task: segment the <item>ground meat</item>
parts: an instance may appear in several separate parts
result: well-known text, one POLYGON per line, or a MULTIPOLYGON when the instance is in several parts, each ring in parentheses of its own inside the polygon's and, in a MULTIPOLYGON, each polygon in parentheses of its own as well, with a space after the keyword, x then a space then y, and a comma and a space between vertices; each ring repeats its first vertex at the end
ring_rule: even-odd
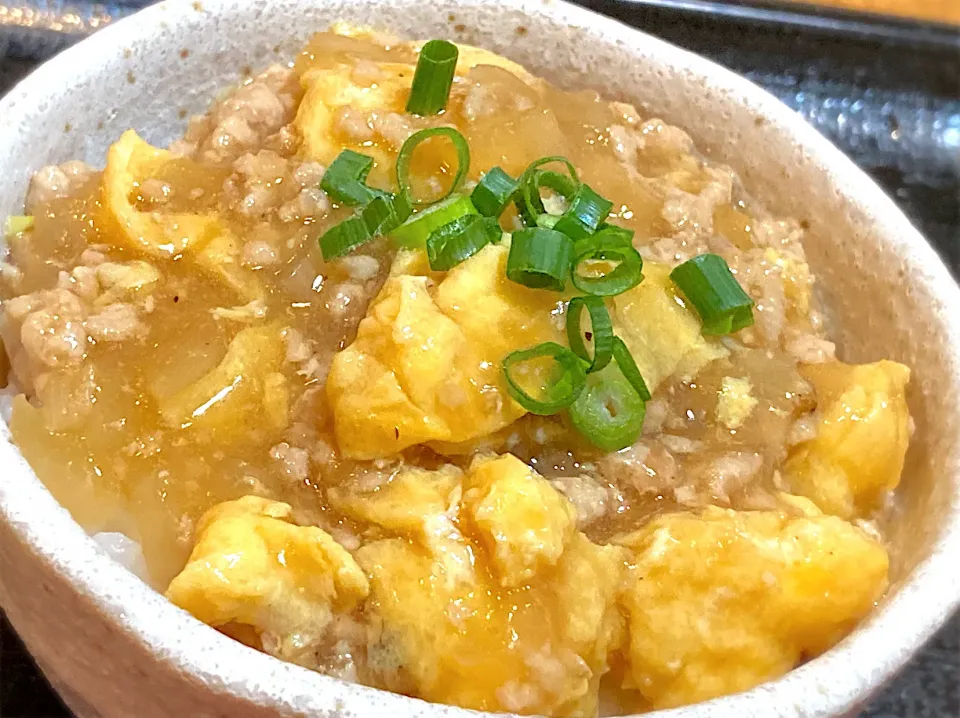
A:
POLYGON ((77 161, 70 161, 61 165, 43 167, 34 174, 31 180, 26 200, 26 210, 28 214, 35 214, 40 205, 55 199, 68 197, 86 182, 96 171, 90 166, 83 162, 77 161))
POLYGON ((329 200, 325 192, 317 188, 303 188, 296 197, 283 205, 277 214, 283 222, 291 222, 311 217, 315 217, 325 214, 330 206, 329 200))
POLYGON ((310 345, 299 330, 289 327, 283 330, 283 334, 286 341, 286 361, 290 363, 300 363, 305 361, 312 356, 312 350, 310 345))
POLYGON ((551 480, 552 485, 567 497, 573 504, 577 512, 577 524, 581 529, 600 518, 610 511, 614 503, 613 488, 600 482, 592 477, 581 475, 579 476, 561 477, 551 480))
POLYGON ((96 269, 82 265, 74 268, 71 272, 60 271, 58 277, 57 288, 72 292, 84 300, 91 301, 99 294, 100 288, 96 269))
POLYGON ((619 160, 631 166, 635 165, 638 150, 643 146, 643 137, 621 125, 612 125, 609 129, 609 137, 615 153, 619 160))
POLYGON ((288 479, 295 482, 301 482, 306 480, 310 477, 309 454, 305 449, 294 447, 286 442, 281 442, 270 449, 269 455, 276 462, 281 473, 288 479))
POLYGON ((392 112, 385 113, 373 113, 371 119, 375 130, 393 149, 399 150, 403 144, 418 128, 411 117, 392 112))
MULTIPOLYGON (((672 187, 668 187, 660 215, 672 226, 674 236, 689 242, 699 239, 706 240, 713 232, 713 215, 718 206, 731 203, 734 176, 730 170, 710 167, 702 170, 708 179, 697 195, 672 187)), ((698 244, 697 252, 705 247, 698 244)))
POLYGON ((208 163, 222 164, 261 147, 284 127, 292 121, 299 87, 292 69, 279 66, 273 66, 223 99, 207 115, 191 118, 184 141, 171 144, 171 151, 193 156, 208 163))
POLYGON ((110 304, 98 313, 91 316, 86 320, 86 328, 91 338, 97 341, 112 342, 127 340, 143 335, 146 328, 139 319, 137 308, 131 304, 125 303, 110 304))
POLYGON ((818 364, 835 360, 835 353, 836 347, 834 343, 811 334, 799 334, 786 339, 784 349, 802 363, 811 364, 818 364))
POLYGON ((369 118, 364 112, 350 106, 344 106, 336 111, 334 118, 334 127, 342 134, 352 141, 359 143, 368 142, 374 139, 374 130, 369 118))
POLYGON ((707 468, 705 474, 711 494, 715 498, 726 504, 730 503, 730 495, 743 489, 746 485, 757 473, 763 464, 763 460, 760 454, 745 452, 730 452, 713 461, 707 468))
POLYGON ((654 440, 649 442, 641 441, 618 452, 609 454, 600 459, 597 464, 603 478, 618 487, 631 486, 641 494, 660 493, 673 487, 676 477, 676 461, 670 451, 659 441, 654 440))
MULTIPOLYGON (((84 307, 76 295, 64 288, 33 294, 38 305, 28 305, 31 312, 24 317, 20 332, 20 339, 24 349, 31 358, 49 368, 61 368, 79 364, 85 356, 87 348, 87 333, 83 325, 84 307)), ((7 312, 11 311, 10 302, 7 306, 7 312)))
POLYGON ((169 201, 172 191, 170 184, 155 178, 150 178, 140 183, 138 194, 144 203, 148 204, 150 208, 155 208, 161 206, 169 201))
POLYGON ((367 87, 371 86, 384 78, 383 72, 377 64, 368 60, 358 60, 351 72, 351 78, 356 84, 367 87))
POLYGON ((339 265, 344 268, 351 279, 357 282, 363 282, 375 278, 379 272, 380 268, 379 261, 374 257, 367 255, 353 254, 339 260, 339 265))
POLYGON ((366 307, 366 303, 369 297, 366 291, 362 285, 350 282, 344 282, 330 289, 332 297, 325 302, 325 307, 333 318, 342 321, 359 320, 366 307))
POLYGON ((270 243, 265 240, 250 240, 244 246, 242 252, 242 262, 244 266, 256 269, 277 265, 281 260, 277 249, 270 243))
POLYGON ((284 182, 290 171, 287 160, 270 150, 262 150, 256 153, 247 153, 238 158, 233 165, 234 174, 226 180, 224 187, 225 195, 233 210, 246 217, 261 218, 271 211, 276 209, 289 197, 289 184, 284 182))

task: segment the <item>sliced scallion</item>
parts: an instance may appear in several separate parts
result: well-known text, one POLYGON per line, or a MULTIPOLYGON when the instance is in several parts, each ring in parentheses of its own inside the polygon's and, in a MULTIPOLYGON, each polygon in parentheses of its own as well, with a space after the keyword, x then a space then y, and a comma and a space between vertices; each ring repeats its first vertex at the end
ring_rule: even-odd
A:
POLYGON ((546 187, 563 196, 569 200, 575 193, 579 180, 575 167, 569 160, 561 156, 550 156, 536 160, 525 169, 518 181, 518 188, 516 202, 521 218, 527 226, 536 226, 538 216, 546 213, 540 193, 541 187, 546 187), (569 175, 539 168, 552 163, 563 164, 569 175))
POLYGON ((430 267, 435 271, 448 271, 475 254, 488 244, 499 240, 502 234, 496 219, 475 214, 466 214, 435 230, 430 234, 426 242, 426 249, 430 267))
POLYGON ((570 269, 573 252, 573 242, 564 234, 548 229, 534 227, 516 231, 512 234, 511 245, 507 261, 506 274, 510 280, 531 288, 563 291, 570 269))
POLYGON ((410 214, 410 208, 401 196, 381 196, 373 199, 361 210, 360 215, 364 222, 370 235, 374 237, 388 234, 406 220, 410 214))
POLYGON ((347 206, 363 205, 377 197, 387 195, 384 191, 368 187, 365 182, 374 162, 373 158, 350 150, 343 150, 334 160, 326 170, 319 187, 336 201, 347 206))
POLYGON ((319 244, 324 260, 328 261, 342 257, 374 238, 370 232, 365 221, 361 216, 357 215, 349 218, 333 226, 320 237, 319 244))
POLYGON ((584 390, 569 408, 569 418, 574 427, 594 445, 606 452, 618 451, 633 444, 640 437, 645 417, 645 403, 621 372, 616 365, 609 365, 602 371, 587 376, 584 390))
POLYGON ((704 254, 693 258, 675 268, 670 276, 696 310, 702 321, 702 333, 706 335, 719 335, 733 333, 754 324, 753 309, 754 303, 736 280, 724 259, 717 254, 704 254))
POLYGON ((577 188, 570 201, 570 205, 556 224, 554 228, 576 240, 582 239, 591 235, 596 231, 601 221, 605 220, 613 206, 611 202, 597 193, 585 183, 581 183, 577 188))
POLYGON ((620 225, 614 225, 604 221, 597 226, 597 233, 603 232, 612 237, 616 237, 620 239, 626 244, 632 244, 635 233, 634 230, 619 226, 620 225))
POLYGON ((462 217, 468 215, 478 215, 477 210, 469 198, 463 195, 454 195, 442 201, 432 205, 411 216, 402 224, 393 230, 390 235, 397 245, 406 248, 413 248, 424 247, 429 236, 434 230, 462 217))
POLYGON ((640 371, 627 346, 620 337, 614 337, 613 344, 613 357, 622 374, 631 384, 643 401, 650 401, 651 395, 640 371))
POLYGON ((458 49, 454 44, 444 40, 430 40, 421 48, 412 84, 411 93, 406 106, 406 112, 423 116, 436 114, 445 109, 449 96, 455 72, 458 56, 458 49))
MULTIPOLYGON (((581 360, 570 350, 554 342, 546 342, 530 349, 515 351, 506 356, 501 364, 508 392, 513 399, 529 412, 540 415, 552 415, 567 407, 575 401, 582 391, 586 380, 585 366, 581 360), (553 360, 552 370, 546 386, 541 388, 539 397, 532 395, 524 386, 524 379, 532 372, 524 371, 524 365, 529 362, 533 362, 542 358, 549 358, 553 360)), ((542 373, 533 373, 536 378, 542 378, 542 373)))
POLYGON ((411 206, 429 204, 445 199, 457 189, 463 180, 469 168, 470 158, 469 146, 463 135, 455 129, 450 127, 438 127, 421 130, 410 136, 403 144, 398 154, 396 166, 396 174, 400 194, 405 197, 411 206), (411 196, 410 167, 416 147, 423 142, 434 137, 445 137, 453 144, 457 158, 457 170, 449 187, 443 195, 430 199, 418 199, 411 196))
POLYGON ((602 299, 598 297, 588 296, 586 297, 576 297, 570 300, 567 308, 566 331, 571 350, 589 365, 588 374, 602 369, 611 361, 614 336, 610 317, 602 299), (586 310, 590 318, 591 326, 589 331, 585 332, 582 327, 583 310, 586 310), (594 346, 592 356, 587 348, 585 338, 594 346))
POLYGON ((34 216, 30 215, 12 215, 7 217, 5 232, 7 236, 11 236, 31 230, 34 225, 34 216))
POLYGON ((603 231, 576 242, 571 272, 574 285, 583 293, 598 296, 615 296, 632 288, 642 281, 642 257, 632 245, 625 242, 621 233, 603 231), (596 276, 587 276, 583 271, 597 264, 601 264, 606 267, 613 263, 614 267, 596 276))
POLYGON ((499 167, 492 167, 480 180, 472 192, 471 199, 478 212, 484 216, 498 218, 503 212, 515 194, 519 183, 499 167))

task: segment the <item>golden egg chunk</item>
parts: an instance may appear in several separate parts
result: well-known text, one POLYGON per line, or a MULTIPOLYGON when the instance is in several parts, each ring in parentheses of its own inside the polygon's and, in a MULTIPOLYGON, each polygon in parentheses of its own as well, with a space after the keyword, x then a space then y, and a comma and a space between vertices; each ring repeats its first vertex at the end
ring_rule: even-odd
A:
POLYGON ((576 513, 572 504, 549 483, 516 457, 509 454, 498 458, 477 458, 467 473, 465 480, 464 507, 490 558, 500 585, 508 588, 522 586, 534 578, 542 569, 555 565, 576 532, 576 513))
MULTIPOLYGON (((274 407, 276 400, 276 375, 284 362, 285 348, 281 326, 271 323, 241 330, 232 340, 224 357, 216 367, 195 382, 172 395, 158 393, 156 398, 164 422, 168 427, 206 432, 209 438, 232 440, 256 429, 264 423, 265 408, 274 407)), ((271 412, 266 412, 268 420, 271 412)))
POLYGON ((413 466, 405 466, 385 484, 367 491, 348 486, 333 487, 327 490, 327 497, 332 507, 356 522, 374 524, 393 533, 418 538, 426 538, 431 532, 432 524, 436 522, 435 517, 449 514, 452 510, 455 517, 462 491, 461 485, 462 471, 454 466, 448 465, 433 471, 413 466))
POLYGON ((700 320, 678 292, 669 276, 670 267, 646 262, 643 269, 644 281, 635 288, 612 299, 611 317, 616 333, 624 340, 640 370, 648 387, 652 391, 668 377, 691 378, 710 362, 730 354, 717 339, 703 337, 700 320))
POLYGON ((195 213, 151 211, 138 211, 131 199, 140 184, 176 162, 189 164, 193 161, 152 146, 146 142, 133 130, 128 130, 110 147, 102 180, 101 193, 104 223, 117 229, 113 235, 130 250, 157 259, 177 259, 183 256, 201 271, 235 292, 246 301, 262 298, 264 291, 258 277, 240 263, 240 243, 217 214, 210 212, 195 213))
POLYGON ((888 556, 882 545, 842 519, 820 515, 793 518, 777 511, 740 512, 710 507, 700 515, 685 513, 662 516, 639 530, 616 540, 633 554, 623 601, 628 613, 629 641, 626 687, 639 691, 654 709, 678 706, 748 689, 793 669, 802 659, 820 654, 842 638, 875 604, 887 587, 888 556))
POLYGON ((908 366, 885 360, 870 364, 851 365, 840 362, 804 366, 801 373, 814 385, 818 406, 817 432, 815 438, 799 445, 791 451, 783 468, 783 474, 796 492, 813 499, 824 512, 847 518, 867 514, 879 504, 886 492, 893 490, 899 482, 909 441, 909 413, 905 394, 910 372, 908 366))
MULTIPOLYGON (((357 560, 368 573, 372 591, 363 609, 373 629, 367 660, 376 684, 420 697, 476 709, 571 716, 595 716, 600 678, 608 669, 608 658, 622 645, 624 625, 615 601, 624 571, 626 551, 618 546, 599 547, 567 525, 568 513, 559 504, 559 540, 535 533, 538 542, 559 549, 560 554, 535 563, 523 584, 503 588, 499 563, 511 550, 517 553, 507 564, 525 566, 531 551, 521 525, 510 525, 511 521, 528 521, 531 532, 544 525, 543 509, 532 509, 530 487, 543 487, 565 501, 551 486, 512 455, 478 461, 464 474, 450 465, 435 471, 405 468, 377 490, 361 492, 339 487, 330 500, 353 519, 364 518, 399 536, 369 543, 357 551, 357 560), (491 526, 504 527, 515 541, 495 545, 477 535, 475 517, 478 507, 491 526), (527 505, 527 515, 517 511, 516 505, 527 505), (487 501, 494 491, 498 501, 487 501), (466 499, 459 501, 464 486, 466 499)), ((535 491, 537 498, 553 506, 555 498, 535 491)))
POLYGON ((334 613, 350 611, 368 595, 368 579, 349 553, 320 528, 290 523, 292 510, 289 505, 253 496, 247 496, 237 500, 221 503, 208 511, 198 524, 196 544, 183 571, 172 580, 165 594, 169 599, 209 625, 239 624, 252 627, 262 635, 269 634, 282 645, 286 642, 304 644, 321 639, 334 613))
MULTIPOLYGON (((307 68, 301 75, 301 84, 305 92, 294 123, 302 139, 300 152, 304 157, 328 165, 344 148, 345 143, 374 158, 379 180, 391 175, 396 154, 406 134, 389 127, 391 123, 403 121, 402 117, 386 118, 391 114, 404 115, 416 67, 416 62, 374 61, 373 69, 358 67, 358 59, 346 53, 337 61, 307 68), (367 125, 367 130, 359 129, 366 137, 344 129, 344 113, 351 113, 356 120, 367 125), (370 120, 371 116, 387 123, 386 133, 377 122, 370 120)), ((459 52, 452 101, 459 95, 464 78, 475 66, 484 65, 502 68, 532 87, 543 84, 518 64, 484 49, 458 44, 459 52)), ((374 33, 367 28, 355 28, 341 23, 333 29, 336 35, 377 41, 374 33)), ((396 59, 406 48, 411 56, 419 50, 420 43, 401 42, 392 44, 391 51, 396 59)), ((442 123, 457 125, 460 118, 447 113, 442 123)), ((324 34, 318 34, 312 42, 322 50, 324 34)), ((420 128, 415 122, 411 127, 420 128)))
MULTIPOLYGON (((429 442, 442 452, 444 443, 464 442, 494 433, 527 412, 505 393, 500 364, 508 353, 547 341, 562 341, 562 318, 556 316, 559 295, 530 289, 511 282, 504 276, 508 245, 489 245, 436 282, 429 277, 393 273, 367 311, 353 343, 334 357, 326 385, 340 452, 347 457, 366 459, 388 456, 410 446, 429 442)), ((396 261, 408 269, 416 266, 403 251, 396 261)))

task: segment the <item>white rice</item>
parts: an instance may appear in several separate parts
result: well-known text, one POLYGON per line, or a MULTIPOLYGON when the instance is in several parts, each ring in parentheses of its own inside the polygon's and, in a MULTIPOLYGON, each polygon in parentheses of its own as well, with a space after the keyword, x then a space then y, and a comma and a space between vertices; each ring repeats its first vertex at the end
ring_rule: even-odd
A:
POLYGON ((149 575, 142 549, 140 544, 122 533, 105 531, 96 533, 92 537, 105 552, 112 558, 144 581, 149 583, 149 575))

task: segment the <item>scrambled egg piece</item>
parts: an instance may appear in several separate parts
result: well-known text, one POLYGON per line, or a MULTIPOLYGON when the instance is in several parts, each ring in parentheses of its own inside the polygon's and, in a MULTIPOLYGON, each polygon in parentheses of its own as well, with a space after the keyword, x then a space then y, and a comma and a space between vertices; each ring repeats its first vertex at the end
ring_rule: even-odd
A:
MULTIPOLYGON (((212 432, 223 438, 234 438, 261 426, 265 407, 267 417, 280 422, 278 403, 285 400, 276 392, 286 390, 278 386, 277 375, 285 358, 285 347, 279 325, 269 324, 241 330, 231 342, 224 357, 216 367, 198 380, 171 396, 161 394, 156 397, 164 422, 171 427, 197 429, 212 432)), ((286 408, 284 403, 282 411, 285 417, 286 408)))
MULTIPOLYGON (((381 506, 362 510, 360 500, 340 504, 369 515, 380 525, 389 524, 405 537, 384 539, 361 547, 356 558, 370 576, 371 592, 364 609, 374 628, 367 661, 376 680, 392 690, 475 709, 570 716, 595 716, 600 676, 607 671, 608 656, 621 645, 624 627, 616 606, 616 593, 621 581, 625 551, 617 546, 599 547, 575 531, 569 532, 560 555, 550 564, 540 563, 524 587, 501 588, 497 559, 485 542, 470 538, 473 515, 467 503, 448 505, 449 497, 458 497, 459 473, 448 467, 437 472, 405 471, 383 489, 391 498, 373 500, 381 506), (434 513, 417 517, 396 502, 410 496, 419 510, 434 513), (459 550, 471 558, 467 564, 453 564, 441 555, 459 550), (443 537, 426 532, 424 527, 442 525, 441 516, 452 519, 443 537)), ((496 486, 503 500, 488 506, 486 515, 493 525, 507 527, 510 503, 529 501, 529 482, 544 482, 548 491, 555 491, 534 473, 519 480, 514 456, 478 461, 463 478, 464 486, 496 486)))
POLYGON ((752 396, 752 385, 749 379, 726 376, 722 378, 717 407, 717 419, 729 429, 736 429, 743 425, 758 403, 757 399, 752 396))
POLYGON ((150 177, 162 165, 173 160, 175 156, 168 151, 153 147, 146 142, 133 130, 128 130, 109 149, 102 181, 102 202, 108 218, 118 224, 121 231, 118 236, 126 241, 129 248, 157 258, 170 258, 205 243, 221 231, 217 217, 211 214, 167 214, 137 211, 130 199, 139 183, 150 177))
MULTIPOLYGON (((507 280, 505 273, 508 245, 490 245, 446 274, 437 285, 430 277, 393 272, 359 326, 355 342, 334 357, 326 385, 338 444, 344 457, 365 459, 390 455, 412 445, 435 442, 463 442, 491 434, 522 416, 526 411, 508 396, 501 380, 501 361, 509 352, 548 341, 562 341, 562 317, 556 316, 558 297, 549 292, 533 290, 507 280)), ((417 265, 402 251, 396 265, 408 271, 417 265)))
POLYGON ((198 525, 198 538, 185 569, 168 585, 166 597, 209 625, 239 624, 253 628, 262 636, 270 635, 286 653, 322 639, 334 613, 351 611, 368 595, 369 585, 366 577, 351 555, 320 528, 290 524, 291 509, 289 505, 253 496, 222 503, 207 511, 198 525))
MULTIPOLYGON (((333 67, 309 68, 300 79, 305 93, 294 122, 302 138, 301 152, 305 157, 327 165, 343 150, 344 140, 339 121, 345 111, 353 113, 367 121, 371 137, 379 126, 368 119, 373 113, 383 119, 391 113, 404 113, 416 67, 415 63, 393 62, 377 62, 378 73, 375 80, 358 79, 354 62, 345 61, 333 67)), ((484 49, 458 44, 457 82, 476 65, 493 65, 507 70, 527 83, 538 82, 521 66, 484 49)), ((362 152, 374 158, 378 168, 390 167, 399 148, 394 132, 388 131, 389 137, 380 136, 378 141, 362 142, 362 152)), ((341 26, 334 29, 340 35, 372 38, 369 29, 341 26)), ((399 43, 395 47, 415 49, 418 43, 399 43)))
POLYGON ((258 278, 241 264, 239 242, 215 213, 188 213, 140 212, 130 200, 140 183, 154 175, 165 165, 175 160, 188 161, 167 151, 152 146, 139 137, 134 130, 128 130, 108 151, 107 164, 103 174, 101 190, 105 221, 119 227, 116 235, 128 248, 155 258, 171 259, 184 255, 202 271, 249 301, 262 297, 264 293, 258 278))
POLYGON ((820 515, 792 518, 776 511, 737 512, 713 507, 698 515, 682 513, 664 516, 617 541, 633 553, 624 602, 629 615, 628 669, 625 686, 639 691, 655 709, 682 705, 748 689, 791 670, 804 657, 820 654, 840 639, 867 613, 887 588, 888 557, 884 548, 860 530, 836 517, 820 515))
POLYGON ((466 478, 465 506, 491 559, 501 585, 505 587, 518 587, 528 582, 542 569, 556 564, 569 541, 576 532, 576 513, 573 505, 548 482, 514 456, 509 454, 495 459, 482 458, 475 461, 466 478))
POLYGON ((682 378, 692 378, 708 363, 729 353, 718 340, 701 335, 701 323, 696 314, 677 293, 669 276, 670 267, 645 262, 643 271, 644 281, 635 288, 613 298, 611 317, 616 331, 628 347, 651 392, 668 377, 676 375, 682 378))
POLYGON ((326 493, 331 506, 353 520, 363 523, 374 524, 393 532, 414 537, 426 537, 432 518, 449 512, 452 508, 455 512, 460 500, 462 472, 456 466, 448 465, 434 471, 406 465, 386 483, 369 491, 356 491, 348 487, 331 487, 326 493))
POLYGON ((816 437, 794 448, 789 455, 783 469, 783 474, 797 492, 809 497, 824 511, 845 518, 863 514, 875 506, 886 492, 893 490, 899 482, 909 441, 909 415, 905 393, 910 374, 909 367, 890 361, 880 361, 872 364, 852 365, 836 362, 802 367, 802 372, 815 388, 819 418, 816 437))

